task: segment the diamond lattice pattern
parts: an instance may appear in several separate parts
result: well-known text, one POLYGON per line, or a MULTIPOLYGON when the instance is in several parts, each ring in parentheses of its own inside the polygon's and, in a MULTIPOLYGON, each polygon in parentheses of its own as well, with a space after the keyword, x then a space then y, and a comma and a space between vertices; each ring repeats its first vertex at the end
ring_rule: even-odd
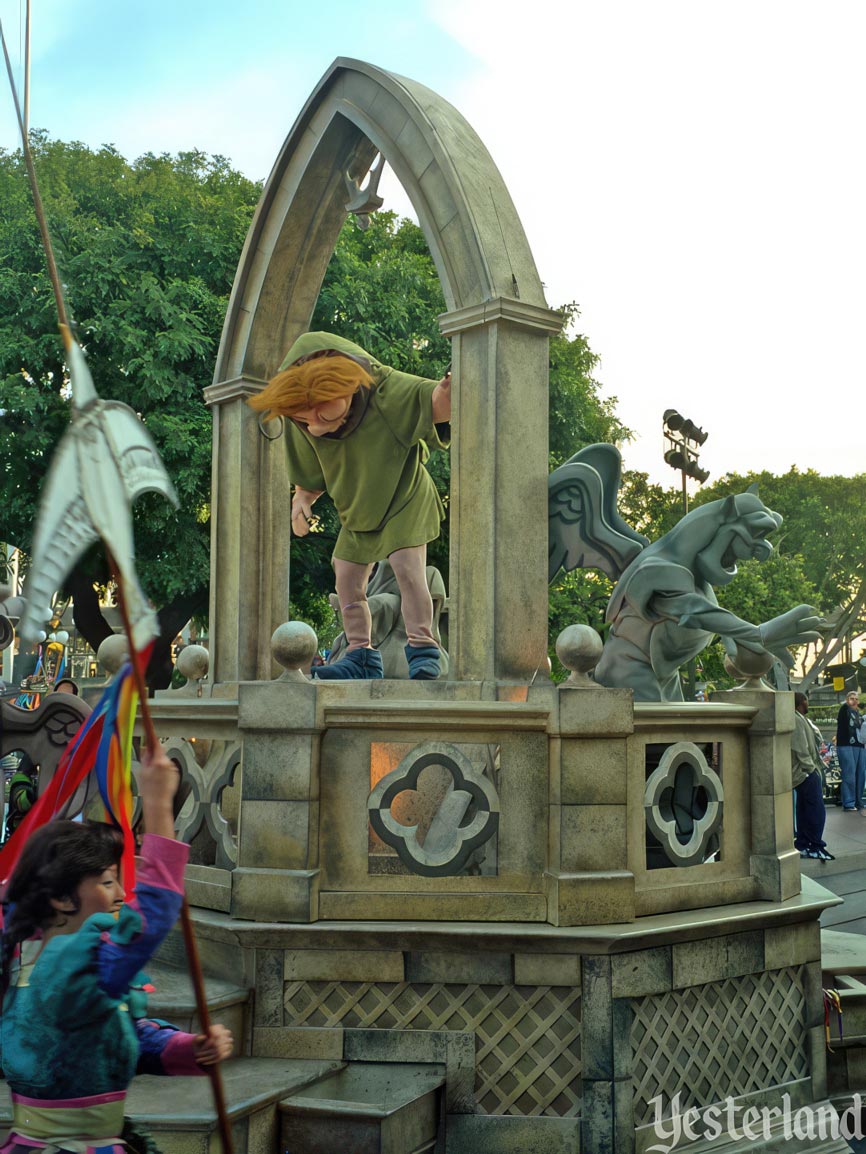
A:
POLYGON ((661 1094, 665 1115, 671 1114, 671 1100, 679 1093, 681 1109, 708 1105, 802 1077, 808 1073, 805 1020, 804 967, 800 966, 712 983, 631 1001, 634 1014, 631 1030, 635 1092, 635 1124, 651 1121, 655 1112, 650 1102, 661 1094))
POLYGON ((572 987, 459 985, 454 984, 318 982, 287 982, 285 990, 286 1024, 291 1026, 472 1031, 476 1038, 476 1096, 480 1110, 489 1114, 573 1117, 580 1113, 580 993, 572 987))

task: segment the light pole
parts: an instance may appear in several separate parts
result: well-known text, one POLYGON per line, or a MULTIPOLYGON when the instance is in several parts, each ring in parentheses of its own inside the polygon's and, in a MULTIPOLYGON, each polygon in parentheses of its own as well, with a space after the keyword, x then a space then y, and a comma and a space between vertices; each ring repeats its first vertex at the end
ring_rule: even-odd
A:
POLYGON ((685 478, 692 477, 702 484, 709 478, 709 471, 700 468, 698 461, 701 447, 705 442, 709 434, 697 426, 689 419, 683 417, 676 409, 667 409, 663 415, 663 434, 670 446, 664 453, 664 460, 672 467, 680 471, 682 476, 683 515, 688 512, 688 497, 685 478))
MULTIPOLYGON (((700 467, 698 461, 701 448, 709 434, 674 409, 667 409, 663 415, 663 432, 665 440, 669 444, 664 453, 664 460, 673 468, 681 472, 683 515, 687 514, 689 510, 687 486, 687 478, 690 477, 702 484, 709 478, 709 472, 700 467)), ((694 658, 688 662, 688 688, 690 700, 694 700, 696 689, 696 667, 694 658)))

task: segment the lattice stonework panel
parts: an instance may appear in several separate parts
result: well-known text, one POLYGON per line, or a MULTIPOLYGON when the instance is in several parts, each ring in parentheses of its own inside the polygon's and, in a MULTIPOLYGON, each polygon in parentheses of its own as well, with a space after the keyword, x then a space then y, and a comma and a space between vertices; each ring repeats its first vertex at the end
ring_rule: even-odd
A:
POLYGON ((287 982, 285 992, 286 1024, 291 1026, 472 1031, 476 1037, 476 1094, 480 1110, 489 1114, 572 1117, 580 1113, 580 993, 573 987, 460 985, 433 983, 298 982, 287 982))
POLYGON ((803 1077, 808 1074, 805 1019, 804 967, 800 966, 712 983, 631 1001, 634 1014, 631 1031, 635 1091, 634 1104, 636 1125, 651 1121, 655 1114, 653 1099, 663 1096, 663 1114, 669 1114, 671 1100, 679 1093, 680 1107, 703 1106, 803 1077))

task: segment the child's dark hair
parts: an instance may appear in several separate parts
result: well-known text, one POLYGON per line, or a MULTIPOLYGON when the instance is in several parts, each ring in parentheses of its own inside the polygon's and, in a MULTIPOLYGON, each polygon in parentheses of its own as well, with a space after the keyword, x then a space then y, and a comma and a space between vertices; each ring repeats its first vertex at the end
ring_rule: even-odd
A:
POLYGON ((51 900, 71 899, 76 904, 76 890, 86 877, 100 874, 115 865, 119 867, 123 848, 123 836, 113 827, 103 823, 56 820, 43 826, 31 835, 22 851, 3 896, 5 922, 0 950, 0 1005, 9 985, 11 968, 15 952, 20 944, 51 924, 57 915, 51 900))

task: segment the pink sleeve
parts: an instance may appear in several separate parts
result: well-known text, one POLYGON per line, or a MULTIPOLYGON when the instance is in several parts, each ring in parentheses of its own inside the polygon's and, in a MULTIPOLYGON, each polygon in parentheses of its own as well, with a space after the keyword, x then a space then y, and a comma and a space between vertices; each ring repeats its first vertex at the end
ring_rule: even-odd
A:
POLYGON ((196 1035, 176 1030, 171 1036, 161 1053, 162 1066, 165 1074, 174 1076, 181 1075, 206 1075, 206 1070, 195 1061, 194 1050, 194 1044, 196 1035))
POLYGON ((137 878, 138 884, 161 889, 166 889, 182 895, 184 891, 184 871, 189 855, 189 846, 183 842, 150 834, 145 834, 142 843, 142 851, 137 878))

